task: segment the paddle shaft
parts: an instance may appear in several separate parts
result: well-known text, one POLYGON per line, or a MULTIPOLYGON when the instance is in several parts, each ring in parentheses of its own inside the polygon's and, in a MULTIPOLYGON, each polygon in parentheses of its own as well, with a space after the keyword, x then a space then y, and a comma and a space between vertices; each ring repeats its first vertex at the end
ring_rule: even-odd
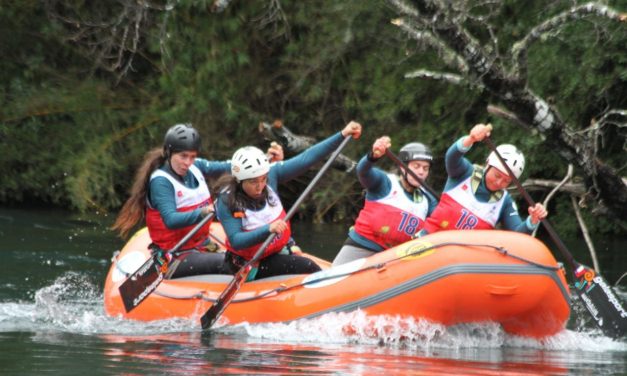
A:
MULTIPOLYGON (((128 313, 135 308, 155 290, 165 277, 162 268, 163 262, 157 254, 153 253, 147 260, 120 285, 118 289, 126 310, 128 313)), ((165 253, 171 253, 176 252, 208 222, 212 220, 216 212, 212 212, 205 217, 196 225, 172 248, 165 253)))
MULTIPOLYGON (((340 145, 334 152, 312 180, 303 192, 297 199, 286 214, 284 221, 289 221, 296 212, 306 197, 321 178, 322 176, 341 152, 351 138, 351 136, 347 136, 340 145)), ((265 250, 278 234, 272 232, 260 247, 251 260, 249 260, 247 264, 251 264, 257 261, 261 256, 265 250)))
POLYGON ((167 253, 172 253, 177 251, 207 223, 212 220, 215 215, 215 212, 211 212, 206 216, 187 233, 174 247, 167 251, 167 253))
MULTIPOLYGON (((203 329, 209 329, 216 321, 230 303, 241 286, 246 280, 253 266, 261 257, 267 248, 277 235, 276 233, 271 233, 261 245, 252 258, 238 270, 233 279, 210 308, 201 318, 201 324, 203 329)), ((327 161, 293 204, 283 220, 288 221, 294 215, 305 198, 310 192, 350 140, 352 136, 348 135, 331 155, 327 161)))
MULTIPOLYGON (((573 257, 555 231, 549 221, 545 217, 541 222, 560 251, 571 267, 571 271, 575 282, 576 291, 579 296, 581 301, 592 319, 603 332, 605 334, 613 338, 620 338, 627 334, 627 311, 623 308, 619 299, 614 293, 609 285, 602 276, 593 272, 589 273, 585 268, 575 261, 573 257), (576 273, 577 269, 584 269, 580 272, 585 272, 579 279, 576 273)), ((508 173, 527 202, 531 206, 535 205, 534 201, 527 192, 507 164, 496 148, 490 137, 486 136, 483 140, 495 154, 506 169, 508 173)))
POLYGON ((407 173, 411 175, 416 181, 418 181, 423 188, 439 200, 440 200, 440 196, 435 190, 425 183, 424 179, 419 177, 399 158, 393 152, 386 148, 385 154, 389 158, 407 173))
MULTIPOLYGON (((495 154, 506 169, 509 175, 519 191, 527 202, 529 206, 534 207, 536 204, 532 198, 524 188, 519 180, 515 175, 496 148, 490 137, 486 136, 483 140, 495 154)), ((574 277, 574 272, 579 265, 575 260, 553 228, 549 221, 545 218, 539 219, 560 251, 571 267, 574 277)))

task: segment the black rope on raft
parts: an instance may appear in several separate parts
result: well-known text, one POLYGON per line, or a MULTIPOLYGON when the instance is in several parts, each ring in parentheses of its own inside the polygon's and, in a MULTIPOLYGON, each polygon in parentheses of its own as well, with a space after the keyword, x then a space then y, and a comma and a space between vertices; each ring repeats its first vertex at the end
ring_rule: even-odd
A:
MULTIPOLYGON (((375 269, 382 269, 391 263, 399 261, 408 257, 416 256, 431 250, 447 246, 456 246, 482 248, 489 248, 494 250, 506 257, 510 257, 545 270, 556 271, 560 270, 560 267, 547 266, 510 253, 505 247, 490 244, 451 242, 446 242, 429 246, 401 256, 391 259, 387 261, 375 264, 356 270, 344 273, 321 277, 317 279, 299 283, 288 286, 282 285, 258 295, 251 297, 238 299, 234 299, 232 303, 239 303, 252 301, 265 298, 271 295, 277 295, 284 292, 316 283, 319 283, 328 280, 340 278, 356 274, 375 269)), ((206 296, 204 291, 200 291, 193 294, 185 295, 175 295, 159 292, 158 290, 153 293, 165 297, 175 299, 200 299, 210 302, 215 302, 217 299, 206 296)))

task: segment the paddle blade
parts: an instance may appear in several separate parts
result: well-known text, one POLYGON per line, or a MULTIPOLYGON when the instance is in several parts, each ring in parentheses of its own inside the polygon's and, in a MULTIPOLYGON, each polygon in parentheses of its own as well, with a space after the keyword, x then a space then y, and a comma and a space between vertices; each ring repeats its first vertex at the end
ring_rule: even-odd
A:
POLYGON ((584 305, 596 323, 605 335, 614 338, 620 338, 627 335, 627 313, 621 304, 619 299, 604 278, 595 274, 594 270, 579 266, 575 272, 576 280, 575 285, 578 294, 584 305))
POLYGON ((233 279, 211 307, 205 312, 201 318, 201 325, 203 330, 207 330, 210 329, 221 315, 225 309, 230 303, 239 290, 241 286, 245 281, 250 273, 251 267, 249 266, 245 266, 236 274, 235 274, 233 279))
POLYGON ((162 267, 163 264, 157 253, 149 258, 146 262, 122 283, 119 288, 120 295, 125 307, 127 313, 136 307, 152 293, 164 278, 162 267))

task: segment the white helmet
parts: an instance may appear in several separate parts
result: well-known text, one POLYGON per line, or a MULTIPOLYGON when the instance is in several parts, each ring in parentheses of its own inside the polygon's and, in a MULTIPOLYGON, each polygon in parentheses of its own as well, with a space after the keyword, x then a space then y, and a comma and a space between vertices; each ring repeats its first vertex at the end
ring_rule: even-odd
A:
MULTIPOLYGON (((520 178, 523 172, 525 164, 525 160, 524 156, 514 145, 508 144, 501 144, 496 149, 514 174, 516 178, 520 178)), ((487 165, 492 166, 504 173, 509 175, 507 170, 498 157, 495 152, 491 152, 487 159, 487 165)))
POLYGON ((258 148, 251 146, 247 146, 239 149, 234 153, 231 162, 231 171, 233 176, 239 181, 258 177, 267 174, 270 168, 270 165, 267 156, 258 148))

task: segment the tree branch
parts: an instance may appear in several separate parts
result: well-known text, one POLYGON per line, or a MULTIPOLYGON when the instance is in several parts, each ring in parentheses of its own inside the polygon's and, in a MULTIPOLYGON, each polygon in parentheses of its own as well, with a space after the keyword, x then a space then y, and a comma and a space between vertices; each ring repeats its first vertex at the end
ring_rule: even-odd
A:
POLYGON ((492 105, 488 105, 487 108, 488 113, 507 120, 519 125, 523 127, 529 129, 533 129, 532 125, 529 124, 523 121, 519 118, 515 114, 500 107, 492 105))
MULTIPOLYGON (((542 204, 544 207, 548 207, 549 202, 555 194, 555 193, 561 189, 561 187, 565 185, 572 177, 573 172, 573 168, 572 164, 569 164, 568 167, 567 173, 560 183, 558 183, 549 193, 546 197, 542 204)), ((536 227, 531 235, 535 237, 535 236, 539 227, 536 227)))
POLYGON ((484 87, 480 83, 472 82, 467 81, 465 77, 459 75, 443 72, 435 72, 427 70, 420 69, 412 72, 407 73, 403 76, 408 79, 413 78, 426 79, 439 81, 443 81, 451 84, 468 86, 471 89, 479 91, 483 91, 484 87))
MULTIPOLYGON (((271 141, 275 141, 281 144, 288 153, 293 155, 302 152, 317 142, 315 139, 295 134, 286 127, 283 124, 280 120, 276 120, 271 124, 262 121, 258 127, 259 132, 267 139, 271 141)), ((332 167, 348 173, 353 171, 357 163, 350 158, 342 154, 340 154, 333 163, 332 167)))
POLYGON ((452 68, 457 70, 462 73, 467 74, 468 72, 468 66, 461 57, 449 48, 431 33, 427 31, 423 31, 419 30, 418 26, 411 23, 412 22, 402 18, 398 18, 391 21, 391 23, 397 26, 406 32, 408 36, 422 44, 424 46, 432 48, 437 52, 439 57, 443 60, 445 64, 452 68))
POLYGON ((518 77, 523 81, 527 82, 527 54, 531 44, 557 30, 569 21, 578 20, 590 15, 598 16, 622 22, 627 21, 627 14, 617 12, 605 5, 598 2, 588 2, 588 3, 574 7, 551 18, 534 27, 523 39, 513 45, 511 52, 514 64, 512 74, 518 77))
POLYGON ((524 188, 530 191, 545 191, 549 189, 556 190, 558 191, 581 196, 586 194, 586 186, 582 183, 563 183, 556 180, 540 179, 526 179, 522 184, 524 188))
POLYGON ((571 196, 571 201, 576 217, 585 240, 590 252, 593 263, 594 269, 599 273, 601 272, 599 263, 596 254, 595 248, 584 220, 580 210, 575 196, 571 196))
POLYGON ((153 14, 161 13, 170 9, 168 5, 156 4, 150 1, 119 0, 111 4, 104 3, 91 7, 86 6, 82 8, 68 3, 62 0, 46 0, 45 5, 46 12, 51 19, 59 21, 65 32, 64 38, 73 42, 81 52, 92 59, 96 68, 100 68, 116 74, 119 81, 131 68, 135 57, 139 50, 141 41, 146 30, 151 27, 154 22, 153 14))
MULTIPOLYGON (((454 14, 458 10, 468 11, 462 6, 457 8, 445 0, 414 0, 410 7, 404 0, 388 0, 411 25, 417 25, 430 33, 463 60, 469 69, 464 78, 469 82, 479 82, 492 96, 503 104, 514 116, 509 118, 519 125, 528 124, 534 129, 543 134, 545 143, 568 162, 581 167, 590 193, 597 195, 596 199, 599 209, 607 209, 617 218, 627 221, 627 188, 615 169, 595 156, 595 139, 575 132, 564 122, 556 108, 548 104, 546 100, 536 94, 528 87, 528 83, 507 72, 501 60, 494 54, 485 49, 461 22, 467 18, 463 15, 454 14)), ((627 16, 597 3, 589 3, 575 8, 575 15, 591 13, 608 17, 623 22, 627 20, 627 16)), ((533 31, 527 42, 521 44, 522 48, 544 32, 550 31, 553 25, 558 25, 574 16, 567 13, 547 21, 533 31)), ((480 25, 486 28, 490 25, 480 25)))

